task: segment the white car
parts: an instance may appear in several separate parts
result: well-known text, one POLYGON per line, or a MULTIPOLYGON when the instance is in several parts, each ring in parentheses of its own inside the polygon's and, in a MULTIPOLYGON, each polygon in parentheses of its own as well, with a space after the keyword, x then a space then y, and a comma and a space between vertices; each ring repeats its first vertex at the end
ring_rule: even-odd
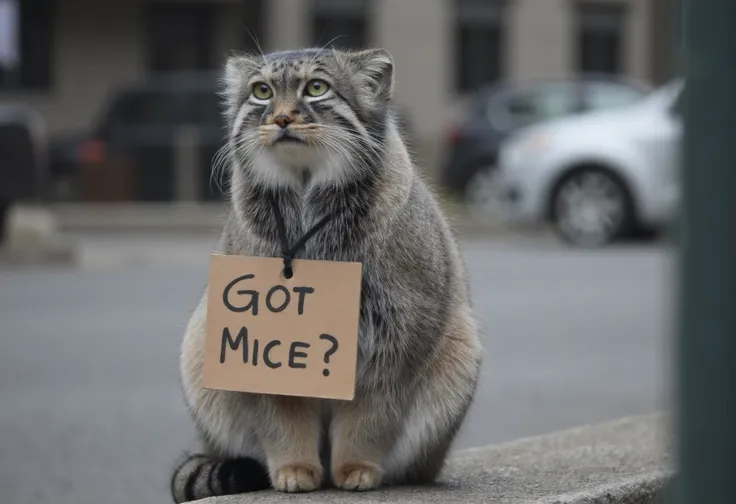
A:
POLYGON ((512 136, 501 145, 497 178, 499 204, 504 220, 514 223, 531 223, 550 222, 565 242, 584 247, 602 246, 639 230, 661 230, 676 216, 679 200, 679 173, 682 126, 678 108, 684 84, 676 80, 626 107, 564 118, 529 127, 512 136))

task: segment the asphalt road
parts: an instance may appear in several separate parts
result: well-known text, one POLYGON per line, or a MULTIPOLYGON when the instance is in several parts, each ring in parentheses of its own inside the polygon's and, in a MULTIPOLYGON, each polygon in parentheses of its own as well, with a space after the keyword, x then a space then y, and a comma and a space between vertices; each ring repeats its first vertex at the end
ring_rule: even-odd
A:
MULTIPOLYGON (((206 280, 208 238, 130 240, 127 249, 113 238, 87 241, 84 253, 87 268, 79 271, 0 271, 0 502, 11 504, 115 504, 168 502, 168 472, 184 448, 191 448, 192 432, 178 388, 177 354, 182 330, 206 280)), ((477 241, 464 244, 472 279, 475 307, 483 325, 487 358, 476 403, 457 442, 457 448, 500 442, 626 415, 653 411, 667 405, 668 398, 673 255, 660 246, 639 246, 598 251, 575 252, 544 240, 477 241)))

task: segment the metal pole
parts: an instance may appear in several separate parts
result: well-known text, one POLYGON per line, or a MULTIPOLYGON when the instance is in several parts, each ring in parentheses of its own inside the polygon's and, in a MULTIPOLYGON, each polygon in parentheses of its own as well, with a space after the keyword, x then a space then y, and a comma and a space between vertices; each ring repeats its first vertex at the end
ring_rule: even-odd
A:
POLYGON ((675 482, 675 503, 680 504, 729 504, 735 501, 732 479, 736 476, 736 139, 736 2, 732 0, 685 0, 683 11, 686 55, 684 69, 688 79, 685 93, 683 203, 680 274, 678 361, 678 475, 675 482))

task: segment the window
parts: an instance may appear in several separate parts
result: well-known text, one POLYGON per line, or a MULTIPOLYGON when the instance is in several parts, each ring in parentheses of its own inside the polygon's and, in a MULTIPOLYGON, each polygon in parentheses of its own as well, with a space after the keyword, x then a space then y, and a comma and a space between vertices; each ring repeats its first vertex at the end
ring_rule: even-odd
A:
POLYGON ((368 16, 368 0, 312 0, 312 31, 313 45, 321 47, 329 43, 330 46, 338 48, 365 48, 368 44, 367 22, 368 16))
POLYGON ((247 0, 241 2, 243 9, 243 24, 242 28, 244 33, 243 46, 243 50, 249 53, 258 54, 260 51, 259 47, 264 49, 268 46, 268 42, 265 38, 265 31, 264 4, 263 0, 247 0))
POLYGON ((623 73, 623 56, 624 25, 626 12, 624 4, 606 4, 581 2, 577 6, 578 58, 578 71, 585 73, 598 73, 619 74, 623 73))
POLYGON ((37 0, 33 2, 18 0, 0 0, 0 90, 19 89, 42 90, 49 89, 52 84, 52 60, 54 5, 54 0, 37 0))
POLYGON ((212 53, 212 41, 214 37, 213 23, 216 5, 209 3, 171 2, 148 2, 148 69, 154 72, 167 72, 209 70, 213 69, 216 63, 212 53))
POLYGON ((492 83, 502 78, 503 70, 504 31, 502 26, 504 9, 503 2, 488 0, 455 0, 456 14, 455 39, 456 89, 461 92, 472 91, 486 84, 492 83))

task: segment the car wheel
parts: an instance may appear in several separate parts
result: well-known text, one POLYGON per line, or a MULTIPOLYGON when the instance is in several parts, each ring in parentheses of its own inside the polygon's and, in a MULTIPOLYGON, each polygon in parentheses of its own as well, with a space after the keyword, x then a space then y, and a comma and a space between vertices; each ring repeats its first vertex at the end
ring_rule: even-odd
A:
POLYGON ((602 247, 625 235, 632 226, 633 210, 630 196, 624 184, 614 175, 606 171, 595 169, 584 169, 572 173, 561 181, 554 192, 552 200, 552 219, 554 228, 564 241, 573 245, 583 247, 602 247))
POLYGON ((472 218, 484 222, 487 218, 498 215, 499 205, 496 177, 497 171, 495 166, 484 166, 476 171, 465 186, 465 203, 472 218))

